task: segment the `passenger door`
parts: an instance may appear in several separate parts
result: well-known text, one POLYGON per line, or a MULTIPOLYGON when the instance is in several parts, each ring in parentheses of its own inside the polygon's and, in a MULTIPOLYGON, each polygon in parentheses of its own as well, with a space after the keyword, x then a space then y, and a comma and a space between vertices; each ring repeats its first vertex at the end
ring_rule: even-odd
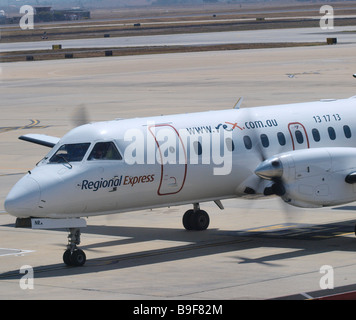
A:
POLYGON ((155 151, 155 155, 158 152, 160 160, 161 172, 160 183, 157 192, 159 196, 176 194, 182 190, 185 182, 187 171, 187 159, 186 150, 182 140, 177 130, 169 124, 150 125, 148 128, 154 139, 157 148, 155 151))
POLYGON ((309 140, 307 132, 305 128, 301 123, 298 122, 288 123, 288 128, 291 138, 293 150, 297 150, 310 148, 309 140))

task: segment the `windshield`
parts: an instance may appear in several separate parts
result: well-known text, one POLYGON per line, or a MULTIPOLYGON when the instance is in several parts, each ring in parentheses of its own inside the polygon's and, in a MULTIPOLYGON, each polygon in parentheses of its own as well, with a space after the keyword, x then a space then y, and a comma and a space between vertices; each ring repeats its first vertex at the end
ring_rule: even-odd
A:
POLYGON ((75 144, 66 144, 61 146, 57 151, 51 158, 48 163, 54 163, 73 162, 77 162, 82 161, 82 160, 88 149, 90 145, 90 143, 79 143, 75 144))
POLYGON ((118 150, 113 142, 98 142, 94 147, 88 158, 89 161, 96 160, 122 160, 122 157, 118 150))

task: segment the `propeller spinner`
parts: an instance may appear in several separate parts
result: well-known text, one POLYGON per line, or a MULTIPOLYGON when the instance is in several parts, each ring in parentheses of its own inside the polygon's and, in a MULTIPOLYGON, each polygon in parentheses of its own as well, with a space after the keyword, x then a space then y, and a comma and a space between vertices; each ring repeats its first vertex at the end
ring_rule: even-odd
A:
POLYGON ((282 179, 283 171, 283 166, 281 161, 277 158, 271 158, 273 159, 268 159, 262 162, 255 170, 255 174, 261 178, 266 180, 270 180, 274 182, 271 186, 264 188, 264 195, 272 195, 274 194, 279 196, 283 196, 286 192, 282 179))

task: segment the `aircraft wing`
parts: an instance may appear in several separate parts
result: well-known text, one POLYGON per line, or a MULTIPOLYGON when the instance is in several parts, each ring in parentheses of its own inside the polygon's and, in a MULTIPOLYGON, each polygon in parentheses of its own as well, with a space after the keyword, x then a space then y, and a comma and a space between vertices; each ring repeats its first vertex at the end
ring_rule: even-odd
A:
POLYGON ((42 134, 27 134, 19 137, 19 139, 44 146, 52 148, 53 147, 57 144, 60 139, 61 138, 46 135, 42 134))

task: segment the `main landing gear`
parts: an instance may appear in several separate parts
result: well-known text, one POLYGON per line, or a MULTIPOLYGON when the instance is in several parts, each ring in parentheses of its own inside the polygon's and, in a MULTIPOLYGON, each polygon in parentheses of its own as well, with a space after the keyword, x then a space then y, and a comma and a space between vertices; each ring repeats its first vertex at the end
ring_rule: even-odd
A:
POLYGON ((86 256, 83 250, 82 250, 76 247, 80 244, 80 229, 78 228, 69 228, 68 242, 67 249, 64 253, 63 256, 63 260, 66 265, 71 266, 81 266, 85 264, 86 260, 86 256))
POLYGON ((194 209, 191 209, 185 212, 182 219, 183 225, 186 230, 205 230, 209 227, 210 220, 209 216, 206 211, 200 209, 200 207, 198 203, 194 203, 194 209))

